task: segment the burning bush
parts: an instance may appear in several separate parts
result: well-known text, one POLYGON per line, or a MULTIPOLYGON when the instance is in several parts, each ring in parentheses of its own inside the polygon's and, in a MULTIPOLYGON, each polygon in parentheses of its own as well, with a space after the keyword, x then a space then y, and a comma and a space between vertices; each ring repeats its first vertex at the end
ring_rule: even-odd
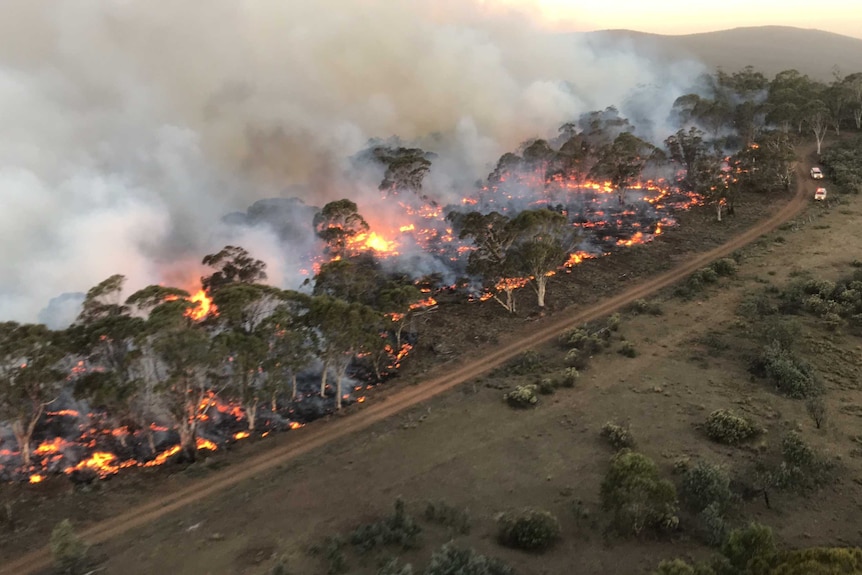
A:
POLYGON ((533 384, 518 386, 513 390, 503 395, 503 399, 512 407, 517 408, 525 408, 533 406, 538 403, 537 386, 533 384))
POLYGON ((85 565, 88 548, 75 533, 70 521, 66 518, 53 529, 50 540, 50 547, 56 569, 62 573, 70 575, 78 575, 83 572, 85 565))
POLYGON ((612 422, 608 422, 601 428, 601 437, 605 439, 617 451, 627 448, 631 448, 636 444, 628 426, 621 426, 612 422))
POLYGON ((759 433, 759 429, 747 419, 737 415, 730 410, 720 409, 711 413, 708 417, 706 423, 706 432, 709 438, 716 442, 731 445, 737 445, 753 437, 759 433))
POLYGON ((538 551, 547 549, 559 539, 561 531, 559 521, 549 511, 528 508, 518 512, 507 512, 498 516, 498 541, 504 546, 531 551, 538 551))

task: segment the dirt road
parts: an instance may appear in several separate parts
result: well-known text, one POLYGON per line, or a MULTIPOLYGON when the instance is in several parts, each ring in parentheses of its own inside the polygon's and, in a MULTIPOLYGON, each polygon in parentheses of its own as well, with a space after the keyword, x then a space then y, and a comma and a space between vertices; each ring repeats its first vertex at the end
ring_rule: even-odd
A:
MULTIPOLYGON (((167 496, 156 499, 82 531, 80 536, 90 544, 98 544, 144 525, 186 506, 211 496, 348 435, 357 433, 383 420, 494 369, 524 350, 550 341, 566 330, 612 313, 629 303, 669 286, 716 259, 730 254, 791 219, 801 211, 813 190, 803 163, 799 163, 796 195, 773 216, 721 246, 698 256, 667 272, 646 281, 614 297, 583 310, 574 309, 536 323, 533 330, 517 334, 489 349, 478 349, 476 355, 449 367, 446 374, 396 391, 377 402, 342 418, 334 418, 327 422, 319 421, 291 433, 287 443, 247 460, 241 467, 227 469, 167 496)), ((0 566, 0 575, 26 575, 48 567, 51 561, 50 550, 46 547, 0 566)))

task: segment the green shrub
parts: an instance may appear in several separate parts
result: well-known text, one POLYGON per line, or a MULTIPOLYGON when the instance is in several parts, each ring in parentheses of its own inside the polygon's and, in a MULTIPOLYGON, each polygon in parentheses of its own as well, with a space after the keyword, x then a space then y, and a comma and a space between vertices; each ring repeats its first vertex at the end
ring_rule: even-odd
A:
POLYGON ((678 525, 676 492, 672 483, 659 477, 657 466, 651 459, 642 454, 623 449, 612 458, 610 468, 601 485, 601 494, 602 508, 612 516, 612 526, 621 534, 639 534, 645 530, 666 530, 675 529, 678 525))
POLYGON ((768 573, 768 566, 773 562, 776 555, 776 547, 771 528, 755 523, 751 523, 749 526, 731 531, 728 535, 726 542, 722 545, 721 552, 735 573, 744 574, 768 573))
POLYGON ((681 559, 661 561, 656 570, 652 572, 652 575, 695 575, 695 571, 693 567, 681 559))
POLYGON ((503 546, 530 551, 538 551, 546 549, 553 545, 560 538, 560 525, 556 517, 547 511, 527 508, 519 512, 507 512, 498 516, 498 540, 503 546))
POLYGON ((781 562, 771 571, 770 575, 854 575, 862 573, 862 549, 856 548, 809 548, 787 552, 782 555, 781 562))
POLYGON ((740 304, 738 310, 737 314, 749 319, 758 319, 762 317, 777 314, 779 311, 779 306, 764 292, 750 294, 745 297, 740 304))
POLYGON ((728 527, 725 518, 725 510, 716 502, 709 505, 699 512, 697 519, 698 525, 703 536, 703 539, 706 544, 714 547, 720 546, 727 539, 728 527))
POLYGON ((612 331, 618 331, 622 320, 622 316, 618 313, 615 313, 608 318, 607 324, 607 328, 612 331))
POLYGON ((663 314, 663 310, 658 304, 641 299, 637 299, 626 307, 626 312, 636 315, 648 315, 659 316, 663 314))
POLYGON ((605 347, 607 340, 607 333, 609 336, 609 330, 597 332, 591 332, 585 328, 575 328, 564 335, 564 340, 565 346, 571 349, 579 350, 591 355, 600 351, 605 347))
POLYGON ((423 575, 515 575, 515 571, 500 560, 486 557, 477 553, 471 549, 461 549, 447 543, 439 550, 433 553, 428 567, 423 571, 423 575))
POLYGON ((445 526, 455 533, 460 534, 468 534, 470 531, 470 518, 468 510, 458 508, 441 501, 437 502, 429 502, 426 507, 424 515, 426 519, 435 523, 445 526))
POLYGON ((761 322, 757 327, 756 337, 765 344, 770 344, 777 343, 781 348, 789 350, 794 348, 795 344, 799 341, 802 336, 802 326, 795 318, 774 317, 770 317, 761 322))
POLYGON ((634 345, 630 342, 624 342, 619 349, 618 353, 626 357, 633 358, 638 355, 637 351, 634 345))
POLYGON ((776 341, 763 348, 760 355, 751 366, 751 371, 756 375, 768 378, 782 394, 794 399, 804 399, 820 393, 820 386, 816 380, 812 366, 803 360, 799 359, 791 352, 776 341))
POLYGON ((733 413, 732 411, 724 409, 720 409, 711 413, 708 417, 706 423, 706 432, 709 438, 716 442, 731 445, 737 445, 755 436, 760 431, 749 420, 733 413))
POLYGON ((732 276, 736 274, 738 267, 737 262, 731 258, 724 258, 716 261, 710 266, 714 272, 720 276, 732 276))
POLYGON ((542 366, 541 358, 537 352, 533 350, 527 350, 522 353, 512 360, 506 365, 505 372, 509 374, 518 375, 530 375, 540 370, 542 366))
POLYGON ((389 517, 381 521, 360 526, 353 531, 350 536, 350 543, 358 548, 360 552, 367 552, 379 546, 396 545, 404 549, 416 548, 418 544, 418 537, 421 532, 421 528, 406 512, 403 500, 396 499, 394 513, 389 517))
POLYGON ((680 494, 682 500, 692 511, 699 513, 714 504, 722 513, 728 508, 732 499, 732 492, 730 488, 730 478, 724 468, 704 461, 699 461, 687 469, 684 474, 681 485, 680 494))
POLYGON ((314 555, 322 555, 327 563, 327 575, 339 575, 347 572, 348 568, 346 558, 343 552, 344 542, 340 537, 334 537, 330 536, 325 538, 322 544, 312 546, 310 552, 314 555))
POLYGON ((719 278, 719 274, 713 269, 708 267, 709 268, 703 268, 692 274, 689 280, 689 284, 708 284, 717 282, 719 278))
POLYGON ((537 385, 537 389, 540 394, 545 395, 549 395, 553 394, 556 390, 557 386, 556 382, 550 378, 541 378, 537 385))
POLYGON ((413 575, 414 572, 410 563, 399 567, 397 558, 393 558, 385 564, 378 570, 376 575, 413 575))
POLYGON ((802 491, 816 488, 824 484, 827 480, 832 466, 812 448, 801 439, 797 433, 791 431, 785 434, 782 438, 781 450, 782 454, 782 462, 774 477, 776 486, 781 489, 793 489, 802 491))
POLYGON ((283 560, 279 559, 274 566, 270 569, 269 575, 289 575, 287 568, 283 560))
POLYGON ((586 368, 589 362, 590 356, 588 352, 576 348, 570 350, 566 353, 564 361, 568 367, 578 370, 582 370, 586 368))
POLYGON ((580 377, 580 373, 577 368, 573 367, 567 367, 562 373, 560 380, 560 384, 562 387, 571 388, 575 386, 580 377))
POLYGON ((634 447, 635 443, 633 436, 628 426, 623 427, 612 422, 608 422, 601 428, 601 435, 614 449, 618 451, 625 448, 630 448, 634 447))
POLYGON ((88 548, 75 533, 72 524, 67 518, 53 528, 50 539, 50 547, 55 567, 59 572, 70 575, 77 575, 83 572, 85 565, 88 548))
POLYGON ((528 385, 518 386, 513 390, 503 395, 503 399, 512 407, 517 408, 525 408, 533 406, 538 403, 537 390, 537 386, 532 384, 528 385))

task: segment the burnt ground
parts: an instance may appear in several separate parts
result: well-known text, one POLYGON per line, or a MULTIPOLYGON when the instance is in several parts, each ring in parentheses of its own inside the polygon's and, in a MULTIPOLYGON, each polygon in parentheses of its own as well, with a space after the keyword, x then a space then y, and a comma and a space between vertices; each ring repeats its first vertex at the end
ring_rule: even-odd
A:
MULTIPOLYGON (((556 572, 566 557, 581 556, 599 572, 625 567, 634 571, 649 558, 700 549, 696 544, 676 540, 673 549, 657 542, 617 543, 607 549, 599 536, 585 537, 566 509, 577 499, 594 508, 608 453, 595 436, 607 419, 628 420, 645 451, 667 466, 672 454, 705 452, 745 459, 745 452, 717 449, 697 435, 691 426, 704 410, 736 399, 733 381, 748 381, 744 366, 730 358, 711 367, 685 359, 686 343, 697 337, 696 329, 733 320, 733 299, 760 278, 760 264, 772 266, 776 280, 794 265, 824 264, 828 258, 811 250, 812 225, 802 233, 783 232, 786 242, 758 247, 746 261, 741 276, 704 301, 664 303, 675 310, 658 320, 640 317, 625 321, 621 333, 641 351, 635 360, 612 354, 596 358, 576 389, 560 391, 531 412, 512 412, 501 402, 498 388, 513 384, 507 380, 471 383, 358 435, 298 459, 274 473, 262 473, 259 481, 247 482, 94 551, 110 559, 105 572, 260 573, 273 554, 287 554, 295 573, 325 572, 318 559, 308 557, 305 548, 312 542, 388 511, 396 495, 403 494, 412 510, 429 498, 471 507, 475 528, 466 542, 490 553, 504 556, 525 573, 556 572), (527 504, 548 507, 561 517, 567 534, 563 544, 540 561, 497 549, 490 535, 494 511, 527 504)), ((81 491, 60 477, 35 486, 3 486, 2 496, 10 505, 17 530, 4 533, 1 550, 7 558, 44 544, 55 522, 68 516, 79 526, 111 517, 140 502, 206 481, 221 468, 240 468, 253 456, 275 448, 285 439, 280 437, 241 445, 191 466, 135 470, 81 491)), ((744 229, 782 201, 775 197, 750 199, 729 222, 714 225, 711 209, 684 214, 679 228, 671 229, 653 244, 580 265, 573 274, 557 277, 549 290, 551 304, 559 308, 568 300, 584 307, 686 257, 684 248, 707 249, 744 229)), ((523 293, 521 317, 509 318, 498 304, 444 304, 421 325, 422 342, 398 381, 372 394, 369 403, 386 401, 388 395, 428 370, 444 356, 476 348, 476 342, 495 342, 498 334, 525 329, 535 318, 523 293)), ((829 229, 817 230, 822 248, 837 263, 850 252, 856 205, 828 213, 829 229), (848 250, 828 251, 829 244, 838 241, 848 250)), ((836 529, 797 530, 798 537, 856 533, 835 517, 836 529)), ((751 404, 768 405, 780 399, 764 390, 765 397, 752 396, 751 404)), ((431 530, 422 557, 446 534, 431 530)), ((833 508, 852 515, 846 500, 833 508)), ((794 401, 790 414, 800 412, 794 401)))

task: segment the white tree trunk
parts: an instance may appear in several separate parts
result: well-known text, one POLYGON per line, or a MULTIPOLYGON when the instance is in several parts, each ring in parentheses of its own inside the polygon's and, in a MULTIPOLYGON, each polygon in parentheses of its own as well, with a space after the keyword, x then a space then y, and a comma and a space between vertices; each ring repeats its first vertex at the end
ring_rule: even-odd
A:
POLYGON ((323 370, 321 378, 320 394, 322 398, 325 394, 325 390, 327 382, 327 375, 329 368, 329 362, 325 361, 323 364, 323 370))
POLYGON ((245 409, 248 422, 248 431, 252 434, 255 430, 255 426, 259 403, 257 397, 247 405, 245 409))
POLYGON ((716 207, 717 221, 720 222, 722 221, 722 206, 720 202, 718 202, 717 204, 716 202, 716 207))
POLYGON ((536 281, 538 304, 539 307, 544 307, 545 303, 546 289, 548 279, 547 275, 536 275, 536 281))

